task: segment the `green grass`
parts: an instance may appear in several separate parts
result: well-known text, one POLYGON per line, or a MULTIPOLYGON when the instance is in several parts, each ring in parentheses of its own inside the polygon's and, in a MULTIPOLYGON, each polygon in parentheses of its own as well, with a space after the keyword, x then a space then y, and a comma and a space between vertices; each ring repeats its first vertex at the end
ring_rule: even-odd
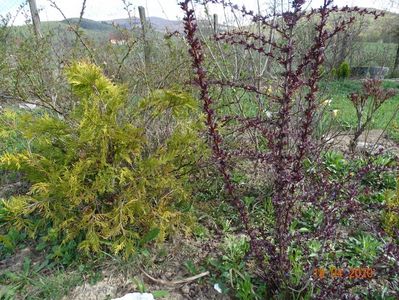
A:
MULTIPOLYGON (((331 109, 338 109, 339 111, 337 118, 342 127, 349 129, 356 125, 356 113, 354 107, 347 96, 349 93, 360 91, 362 86, 361 81, 355 80, 347 80, 345 81, 334 81, 322 84, 321 89, 323 92, 323 97, 326 99, 331 99, 331 109)), ((388 131, 392 130, 395 124, 399 123, 399 113, 394 116, 399 104, 399 94, 385 102, 376 113, 371 125, 371 129, 383 129, 387 127, 388 131)), ((384 81, 383 86, 386 88, 390 88, 399 89, 399 83, 391 81, 384 81)))
MULTIPOLYGON (((332 101, 328 110, 338 110, 337 121, 340 127, 348 132, 355 127, 357 121, 355 108, 347 96, 354 92, 360 92, 362 89, 362 82, 359 80, 336 80, 334 81, 325 81, 320 84, 320 92, 319 97, 321 102, 330 98, 332 101)), ((370 124, 369 129, 385 129, 390 137, 399 142, 399 112, 395 114, 399 107, 399 82, 385 80, 382 87, 389 89, 397 89, 398 95, 386 101, 379 109, 374 116, 370 124)), ((229 106, 225 106, 220 110, 221 114, 232 114, 239 113, 241 108, 247 117, 253 117, 257 115, 258 106, 255 98, 248 94, 244 94, 240 101, 241 107, 234 103, 229 106)), ((233 97, 231 93, 225 92, 222 98, 222 103, 232 103, 233 97)), ((266 110, 268 102, 266 98, 265 102, 266 110)))
POLYGON ((26 294, 27 299, 60 299, 75 287, 83 283, 83 277, 77 272, 71 272, 67 273, 63 271, 56 271, 52 274, 47 276, 36 273, 35 274, 20 272, 13 273, 7 272, 3 279, 0 278, 1 283, 5 284, 0 290, 0 299, 11 300, 26 294))

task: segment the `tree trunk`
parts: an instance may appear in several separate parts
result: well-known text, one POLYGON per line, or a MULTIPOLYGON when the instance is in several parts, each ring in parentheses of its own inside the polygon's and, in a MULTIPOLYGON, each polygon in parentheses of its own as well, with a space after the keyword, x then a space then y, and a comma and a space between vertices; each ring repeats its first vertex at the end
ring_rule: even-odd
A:
POLYGON ((399 42, 398 44, 396 53, 394 66, 392 74, 395 77, 399 77, 399 42))

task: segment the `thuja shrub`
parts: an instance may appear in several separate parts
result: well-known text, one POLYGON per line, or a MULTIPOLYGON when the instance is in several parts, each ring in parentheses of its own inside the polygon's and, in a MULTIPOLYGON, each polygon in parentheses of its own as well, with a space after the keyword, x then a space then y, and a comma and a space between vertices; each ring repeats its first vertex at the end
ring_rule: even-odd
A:
POLYGON ((44 112, 34 114, 25 112, 5 111, 1 118, 1 138, 9 139, 16 135, 24 147, 16 147, 0 156, 0 168, 19 170, 31 185, 28 194, 2 199, 0 218, 3 234, 12 229, 28 233, 31 238, 40 236, 44 240, 57 240, 64 245, 73 240, 79 250, 86 252, 110 251, 128 256, 134 252, 136 247, 149 240, 161 241, 177 230, 188 233, 193 219, 187 209, 190 199, 189 177, 202 150, 202 144, 198 136, 200 115, 195 101, 185 93, 177 91, 157 91, 134 106, 128 106, 126 91, 123 86, 115 85, 103 75, 101 69, 91 64, 75 62, 66 72, 69 83, 76 97, 75 108, 67 120, 44 112), (167 124, 156 132, 157 124, 167 124))
POLYGON ((397 186, 396 192, 388 191, 386 193, 387 210, 384 212, 383 217, 383 223, 385 230, 399 241, 399 186, 397 186))
MULTIPOLYGON (((250 257, 256 261, 255 273, 265 282, 269 294, 265 298, 270 299, 278 294, 282 299, 319 297, 342 298, 356 292, 350 288, 357 285, 367 287, 367 282, 348 281, 349 268, 345 268, 345 276, 336 279, 316 277, 314 271, 318 268, 334 265, 345 267, 349 263, 344 256, 335 256, 336 248, 343 248, 342 241, 350 232, 350 228, 363 228, 362 220, 370 220, 372 231, 384 234, 379 225, 380 204, 374 206, 359 201, 359 197, 366 189, 362 183, 365 176, 371 172, 391 172, 390 168, 376 164, 374 157, 365 158, 362 164, 337 176, 336 171, 325 163, 325 143, 317 138, 315 132, 321 103, 318 97, 319 83, 327 45, 337 34, 346 30, 355 21, 355 15, 371 15, 377 18, 381 13, 364 9, 333 6, 332 0, 325 0, 320 8, 304 11, 305 0, 294 0, 289 11, 277 14, 278 22, 274 22, 274 15, 260 15, 234 4, 230 1, 214 0, 196 1, 202 4, 220 4, 264 29, 256 33, 241 28, 218 33, 213 38, 219 42, 242 47, 259 55, 270 58, 278 66, 279 76, 272 84, 274 88, 266 92, 241 78, 234 81, 213 79, 206 69, 206 48, 197 32, 198 24, 190 0, 179 3, 185 14, 184 21, 185 36, 188 44, 195 76, 193 83, 198 87, 208 133, 208 144, 212 150, 214 162, 224 183, 225 195, 237 212, 244 231, 250 239, 250 257), (234 179, 237 167, 248 164, 247 177, 260 173, 264 175, 263 185, 272 187, 271 209, 274 221, 271 227, 258 226, 267 215, 251 214, 248 210, 242 190, 234 179), (268 103, 268 111, 258 111, 250 117, 238 113, 224 114, 219 102, 218 92, 229 89, 240 90, 255 94, 255 98, 268 103), (315 19, 313 41, 305 53, 296 50, 301 41, 295 33, 300 23, 315 19), (332 26, 328 21, 331 16, 337 13, 342 15, 339 22, 332 26), (276 32, 276 39, 261 34, 270 30, 276 32), (307 222, 312 225, 305 227, 299 226, 307 222), (255 137, 249 140, 250 135, 255 137)), ((381 281, 393 279, 398 260, 398 247, 388 242, 383 247, 375 266, 381 281)))
POLYGON ((347 61, 343 61, 338 68, 336 72, 336 75, 338 79, 348 79, 350 75, 350 67, 348 62, 347 61))

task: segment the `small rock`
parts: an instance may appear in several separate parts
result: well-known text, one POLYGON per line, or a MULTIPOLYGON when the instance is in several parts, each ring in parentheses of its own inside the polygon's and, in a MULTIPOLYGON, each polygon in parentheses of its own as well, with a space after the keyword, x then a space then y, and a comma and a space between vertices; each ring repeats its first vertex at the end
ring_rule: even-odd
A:
POLYGON ((120 298, 111 299, 114 300, 154 300, 154 296, 152 294, 148 293, 130 293, 120 298))
POLYGON ((222 293, 222 290, 219 284, 217 282, 215 285, 214 283, 214 288, 218 293, 222 293))
POLYGON ((190 292, 190 287, 187 285, 185 285, 181 288, 181 292, 186 295, 188 295, 190 292))
POLYGON ((385 150, 384 146, 383 146, 379 144, 375 144, 363 142, 358 142, 357 147, 357 149, 361 152, 363 152, 373 154, 378 154, 384 152, 385 150))

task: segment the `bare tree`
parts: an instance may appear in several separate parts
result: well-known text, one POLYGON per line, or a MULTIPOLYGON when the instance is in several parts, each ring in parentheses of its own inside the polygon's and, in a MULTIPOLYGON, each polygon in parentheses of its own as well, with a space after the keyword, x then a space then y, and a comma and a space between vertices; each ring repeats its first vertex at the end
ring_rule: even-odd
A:
POLYGON ((399 26, 396 26, 396 36, 395 36, 397 40, 397 50, 396 52, 394 65, 393 70, 393 75, 395 76, 399 76, 399 26))
MULTIPOLYGON (((399 23, 397 20, 394 28, 395 28, 394 36, 397 44, 397 50, 396 52, 394 65, 392 75, 396 77, 398 77, 399 75, 399 23)), ((399 8, 399 0, 390 0, 390 3, 391 9, 396 10, 398 10, 399 8)))

